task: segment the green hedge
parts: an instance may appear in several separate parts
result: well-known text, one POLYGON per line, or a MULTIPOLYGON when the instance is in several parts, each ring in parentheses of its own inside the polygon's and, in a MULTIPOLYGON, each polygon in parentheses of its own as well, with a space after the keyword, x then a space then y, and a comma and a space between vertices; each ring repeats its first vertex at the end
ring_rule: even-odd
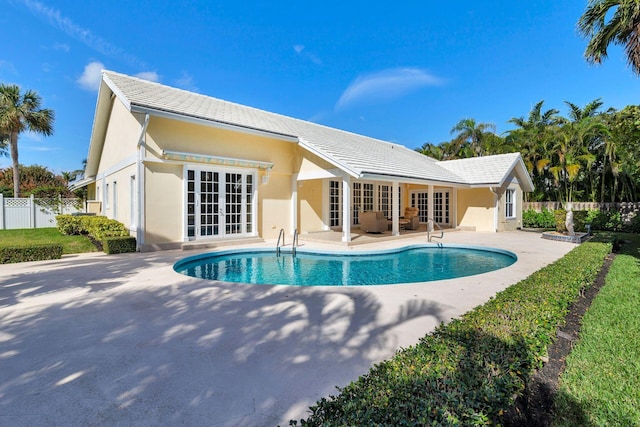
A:
POLYGON ((424 337, 415 345, 397 352, 393 358, 376 365, 369 372, 339 391, 338 395, 322 399, 311 407, 311 416, 299 422, 292 419, 289 425, 318 426, 374 425, 413 426, 436 425, 483 425, 500 423, 502 415, 514 404, 514 397, 521 395, 534 370, 541 366, 549 344, 554 340, 557 327, 562 323, 570 305, 594 280, 611 248, 611 243, 588 242, 577 247, 564 257, 496 295, 489 301, 446 325, 441 325, 431 334, 424 337))
POLYGON ((136 252, 136 239, 133 237, 127 236, 129 237, 107 237, 102 240, 102 244, 104 252, 108 254, 112 254, 125 253, 136 252))
POLYGON ((63 248, 61 244, 33 244, 26 246, 16 246, 0 247, 0 264, 15 263, 31 261, 36 261, 57 259, 61 259, 63 248))
POLYGON ((59 229, 61 233, 69 235, 80 234, 88 234, 94 241, 102 244, 102 249, 109 253, 135 252, 135 238, 131 237, 126 227, 118 221, 101 216, 88 216, 58 215, 56 218, 59 229), (109 238, 126 238, 127 243, 117 242, 112 244, 108 250, 119 251, 121 252, 108 252, 105 246, 105 240, 109 238), (130 248, 131 242, 127 239, 133 239, 134 251, 126 250, 118 248, 130 248))
POLYGON ((538 212, 533 209, 528 209, 523 212, 523 227, 528 228, 553 228, 556 226, 554 214, 552 211, 546 209, 542 209, 542 211, 538 212))

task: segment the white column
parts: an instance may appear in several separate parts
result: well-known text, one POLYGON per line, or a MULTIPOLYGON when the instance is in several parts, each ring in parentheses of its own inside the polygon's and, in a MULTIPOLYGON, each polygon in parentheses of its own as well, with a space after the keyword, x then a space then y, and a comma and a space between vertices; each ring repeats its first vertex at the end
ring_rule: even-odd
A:
POLYGON ((392 222, 392 235, 397 236, 400 234, 399 229, 399 220, 400 202, 398 198, 399 190, 399 182, 392 182, 391 189, 392 187, 391 196, 392 222))
POLYGON ((5 228, 4 221, 4 214, 5 208, 4 203, 4 198, 2 193, 0 193, 0 229, 4 229, 5 228))
POLYGON ((351 231, 351 217, 350 213, 351 193, 351 184, 349 176, 344 176, 342 180, 342 197, 343 195, 342 204, 342 242, 351 242, 351 237, 350 235, 351 231))
POLYGON ((434 219, 434 189, 433 185, 429 185, 428 188, 428 199, 427 218, 430 219, 434 219))
POLYGON ((291 235, 293 235, 298 226, 297 222, 298 216, 298 182, 297 177, 298 179, 298 174, 296 173, 291 176, 291 235))

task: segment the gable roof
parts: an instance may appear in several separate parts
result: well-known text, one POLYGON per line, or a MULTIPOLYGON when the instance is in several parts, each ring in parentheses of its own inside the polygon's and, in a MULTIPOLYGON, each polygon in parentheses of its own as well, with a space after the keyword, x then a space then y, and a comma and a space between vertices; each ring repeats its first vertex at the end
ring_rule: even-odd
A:
MULTIPOLYGON (((91 147, 98 148, 101 144, 99 139, 104 137, 107 118, 99 115, 106 115, 106 100, 114 93, 130 111, 230 128, 246 132, 268 134, 273 137, 296 142, 305 149, 321 157, 353 177, 364 178, 386 177, 430 183, 443 183, 464 186, 497 184, 505 179, 509 172, 499 178, 479 172, 473 176, 457 169, 443 166, 449 162, 440 162, 400 145, 329 127, 175 88, 110 71, 103 71, 103 80, 100 89, 87 167, 89 171, 89 164, 98 161, 99 156, 91 156, 91 147)), ((491 156, 478 159, 477 165, 482 166, 491 156)), ((493 166, 481 167, 482 171, 496 171, 493 166)))
POLYGON ((480 157, 469 158, 436 162, 442 167, 459 176, 472 186, 500 186, 508 179, 512 171, 514 171, 524 191, 533 191, 533 183, 528 173, 519 152, 504 154, 480 157))

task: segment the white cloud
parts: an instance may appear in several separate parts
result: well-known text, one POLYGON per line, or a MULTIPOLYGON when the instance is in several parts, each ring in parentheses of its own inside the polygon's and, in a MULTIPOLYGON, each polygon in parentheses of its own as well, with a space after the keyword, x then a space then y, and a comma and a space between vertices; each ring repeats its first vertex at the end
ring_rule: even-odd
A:
POLYGON ((336 105, 336 110, 344 109, 356 104, 363 103, 378 103, 387 101, 398 98, 427 86, 436 86, 442 84, 444 81, 422 69, 414 68, 394 68, 381 71, 376 73, 360 76, 350 83, 346 90, 342 94, 336 105))
POLYGON ((148 71, 146 72, 141 72, 136 74, 135 76, 141 79, 150 81, 155 82, 159 82, 160 78, 156 71, 148 71))
POLYGON ((293 48, 297 55, 309 60, 315 64, 318 65, 322 65, 322 60, 314 53, 307 51, 305 51, 305 46, 300 44, 295 44, 293 48))
POLYGON ((0 60, 0 70, 5 70, 11 73, 12 74, 17 74, 17 71, 13 63, 8 61, 2 60, 0 60))
POLYGON ((142 61, 118 47, 113 45, 102 38, 96 35, 89 29, 81 27, 68 18, 62 15, 60 11, 44 4, 36 0, 19 0, 34 14, 49 22, 50 25, 62 31, 70 37, 75 39, 81 42, 90 48, 104 55, 124 62, 131 66, 141 69, 147 68, 146 64, 142 61))
POLYGON ((53 45, 53 49, 57 51, 61 51, 68 52, 70 51, 70 47, 68 44, 62 43, 56 43, 53 45))
POLYGON ((176 85, 181 88, 187 90, 194 92, 199 92, 199 89, 193 77, 187 71, 182 71, 182 76, 175 81, 176 85))
POLYGON ((97 91, 99 88, 102 76, 101 71, 105 68, 104 64, 98 61, 93 61, 86 65, 82 74, 78 79, 77 82, 83 89, 93 91, 97 91))

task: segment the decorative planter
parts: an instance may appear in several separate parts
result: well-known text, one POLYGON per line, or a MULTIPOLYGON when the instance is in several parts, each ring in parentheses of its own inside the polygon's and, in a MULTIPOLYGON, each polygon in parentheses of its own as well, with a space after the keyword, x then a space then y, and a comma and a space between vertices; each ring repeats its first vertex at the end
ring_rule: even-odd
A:
POLYGON ((579 244, 585 241, 589 238, 589 233, 583 233, 585 232, 577 233, 573 235, 567 235, 553 231, 552 231, 542 233, 542 238, 550 240, 560 241, 564 242, 575 243, 579 244))

